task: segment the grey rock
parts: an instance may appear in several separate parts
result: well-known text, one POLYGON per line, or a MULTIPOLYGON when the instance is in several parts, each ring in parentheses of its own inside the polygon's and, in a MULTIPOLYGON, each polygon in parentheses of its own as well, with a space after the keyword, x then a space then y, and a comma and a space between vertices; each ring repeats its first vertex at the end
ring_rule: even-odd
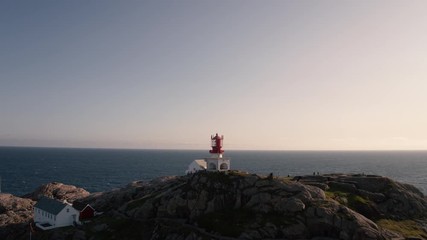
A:
POLYGON ((358 194, 359 194, 364 197, 369 199, 377 203, 381 203, 381 202, 385 201, 386 197, 383 193, 374 193, 364 190, 360 190, 362 189, 358 190, 358 194))
POLYGON ((286 212, 291 213, 300 212, 304 210, 305 209, 305 205, 300 199, 293 197, 286 199, 282 199, 279 203, 275 205, 274 210, 278 211, 279 212, 286 212))
POLYGON ((355 185, 351 183, 341 182, 336 182, 332 181, 334 182, 329 182, 329 187, 333 189, 338 189, 338 190, 347 192, 352 193, 356 193, 357 191, 357 189, 355 185))
MULTIPOLYGON (((349 193, 361 197, 385 216, 407 219, 417 216, 422 217, 426 210, 427 205, 424 197, 411 187, 382 177, 374 176, 336 174, 304 178, 299 182, 291 182, 278 178, 267 178, 238 172, 221 173, 199 172, 188 176, 159 178, 152 181, 135 181, 123 188, 101 193, 95 193, 78 200, 89 203, 99 211, 105 211, 101 222, 96 219, 85 233, 108 231, 111 235, 111 239, 135 239, 135 233, 142 239, 180 239, 184 240, 207 239, 234 239, 230 236, 221 236, 222 232, 230 231, 229 227, 237 226, 231 231, 241 239, 273 239, 277 238, 290 239, 342 239, 346 240, 371 239, 389 239, 402 237, 397 234, 379 228, 374 222, 340 203, 326 196, 324 191, 312 183, 317 181, 322 188, 326 184, 331 184, 347 191, 348 204, 353 203, 358 199, 351 199, 349 193), (105 224, 106 218, 111 218, 113 224, 105 224)), ((9 204, 3 204, 10 196, 0 196, 0 222, 19 219, 31 219, 32 200, 11 199, 17 203, 18 209, 9 204)), ((82 233, 75 229, 64 235, 54 232, 51 237, 70 239, 83 237, 82 233)), ((65 196, 62 192, 46 191, 59 196, 65 196)), ((10 239, 25 239, 18 235, 10 239)), ((0 237, 4 236, 0 227, 0 237)), ((91 235, 84 238, 91 239, 91 235)))
POLYGON ((107 228, 108 230, 108 225, 104 223, 103 224, 95 225, 92 229, 92 231, 97 232, 101 232, 106 230, 107 228))
POLYGON ((86 236, 84 231, 80 230, 79 230, 75 231, 75 232, 72 237, 72 240, 86 240, 86 236))
POLYGON ((66 185, 62 183, 52 182, 41 186, 31 193, 23 196, 25 198, 29 198, 37 202, 41 196, 44 196, 60 200, 66 200, 70 203, 77 199, 80 199, 89 196, 90 193, 84 189, 71 185, 66 185))
POLYGON ((306 225, 303 224, 299 222, 298 223, 290 225, 287 226, 281 229, 282 234, 290 239, 304 239, 308 237, 309 232, 306 226, 306 225))
POLYGON ((260 233, 256 230, 249 230, 244 232, 237 238, 240 239, 250 240, 257 239, 262 239, 262 237, 260 233))

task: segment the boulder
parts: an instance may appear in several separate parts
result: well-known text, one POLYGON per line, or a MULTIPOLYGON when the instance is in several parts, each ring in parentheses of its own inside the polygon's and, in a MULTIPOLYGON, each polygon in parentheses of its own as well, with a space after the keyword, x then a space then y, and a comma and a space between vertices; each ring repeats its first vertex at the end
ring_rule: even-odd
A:
POLYGON ((36 203, 30 199, 21 198, 8 194, 0 193, 0 239, 20 239, 28 232, 29 224, 33 217, 33 205, 36 203))
POLYGON ((83 198, 88 196, 89 192, 82 188, 77 187, 72 185, 66 185, 62 183, 54 182, 40 186, 33 192, 25 195, 22 197, 31 199, 37 201, 43 196, 60 200, 66 200, 71 203, 75 200, 83 198))

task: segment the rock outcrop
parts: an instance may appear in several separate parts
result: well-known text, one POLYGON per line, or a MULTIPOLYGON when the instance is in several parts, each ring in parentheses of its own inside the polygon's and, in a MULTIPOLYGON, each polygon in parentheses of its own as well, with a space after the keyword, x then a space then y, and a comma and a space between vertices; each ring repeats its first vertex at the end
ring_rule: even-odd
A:
POLYGON ((68 202, 72 202, 77 199, 89 196, 89 192, 83 189, 71 185, 67 185, 60 183, 53 182, 41 186, 31 193, 27 194, 21 198, 22 197, 17 197, 10 194, 0 194, 0 239, 8 240, 9 239, 28 239, 30 229, 30 225, 29 225, 33 218, 33 207, 40 197, 44 196, 61 200, 67 200, 68 202))
POLYGON ((55 182, 45 184, 36 189, 35 191, 29 194, 24 195, 23 197, 31 199, 37 202, 41 196, 43 196, 60 200, 66 200, 69 202, 73 202, 74 200, 83 198, 88 196, 90 193, 84 189, 72 185, 68 185, 61 183, 55 182))
POLYGON ((33 206, 35 202, 29 199, 20 198, 9 194, 0 193, 0 239, 24 239, 25 234, 25 230, 28 226, 29 221, 33 218, 32 210, 33 206))
MULTIPOLYGON (((427 239, 427 228, 423 229, 426 218, 426 200, 422 193, 412 186, 395 182, 387 178, 377 176, 349 175, 336 174, 319 176, 303 176, 294 178, 268 177, 236 171, 228 172, 200 172, 190 175, 158 178, 147 182, 139 181, 133 182, 122 188, 106 192, 89 194, 83 190, 56 183, 46 185, 26 196, 35 199, 41 194, 47 196, 90 204, 102 214, 79 228, 69 228, 35 233, 36 239, 154 239, 186 240, 197 239, 341 239, 345 240, 390 239, 427 239), (403 220, 406 225, 419 224, 420 230, 402 234, 393 224, 400 224, 403 220)), ((7 198, 10 204, 0 205, 0 212, 14 211, 31 208, 35 201, 28 199, 14 199, 10 194, 7 198), (10 208, 15 200, 17 208, 10 208)), ((28 239, 23 235, 15 235, 13 239, 28 239)))
POLYGON ((166 186, 129 202, 122 206, 119 210, 126 218, 142 222, 162 219, 154 222, 154 238, 161 239, 166 238, 172 234, 184 239, 190 236, 217 238, 225 237, 247 239, 309 239, 315 237, 326 237, 338 239, 385 239, 381 229, 373 222, 360 214, 337 202, 326 198, 324 191, 318 188, 300 183, 278 178, 275 179, 237 172, 229 172, 228 174, 213 172, 200 172, 191 176, 164 183, 166 186), (192 231, 190 235, 183 236, 182 232, 176 232, 169 227, 170 222, 177 223, 180 219, 185 221, 186 226, 197 226, 203 230, 196 233, 192 231))
POLYGON ((401 220, 427 217, 427 202, 422 192, 413 186, 408 184, 403 184, 381 176, 356 174, 352 175, 344 174, 328 174, 320 176, 311 176, 295 177, 301 182, 305 184, 317 186, 322 183, 325 187, 323 189, 330 193, 332 198, 343 204, 348 206, 365 216, 374 220, 383 218, 401 220))

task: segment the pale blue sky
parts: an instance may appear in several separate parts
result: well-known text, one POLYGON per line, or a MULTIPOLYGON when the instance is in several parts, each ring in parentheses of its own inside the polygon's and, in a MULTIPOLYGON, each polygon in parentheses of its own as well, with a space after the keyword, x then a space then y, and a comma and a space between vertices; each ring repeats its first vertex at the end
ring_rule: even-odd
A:
POLYGON ((317 149, 427 149, 427 80, 427 1, 153 1, 42 1, 0 1, 0 145, 19 146, 151 148, 209 149, 209 135, 218 132, 225 135, 225 149, 275 149, 280 150, 317 149))

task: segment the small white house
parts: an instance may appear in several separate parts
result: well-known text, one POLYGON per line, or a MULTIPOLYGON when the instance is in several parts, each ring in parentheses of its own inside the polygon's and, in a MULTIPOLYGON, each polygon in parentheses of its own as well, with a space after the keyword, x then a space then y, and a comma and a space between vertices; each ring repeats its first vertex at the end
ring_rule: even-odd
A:
POLYGON ((207 161, 206 163, 205 159, 196 159, 189 165, 187 171, 186 169, 186 174, 190 174, 194 173, 198 171, 205 170, 207 169, 207 161))
POLYGON ((47 230, 60 227, 71 226, 76 224, 80 224, 79 219, 79 211, 73 208, 71 204, 66 202, 67 201, 62 202, 49 198, 43 197, 34 205, 34 221, 37 227, 44 230, 47 230))

